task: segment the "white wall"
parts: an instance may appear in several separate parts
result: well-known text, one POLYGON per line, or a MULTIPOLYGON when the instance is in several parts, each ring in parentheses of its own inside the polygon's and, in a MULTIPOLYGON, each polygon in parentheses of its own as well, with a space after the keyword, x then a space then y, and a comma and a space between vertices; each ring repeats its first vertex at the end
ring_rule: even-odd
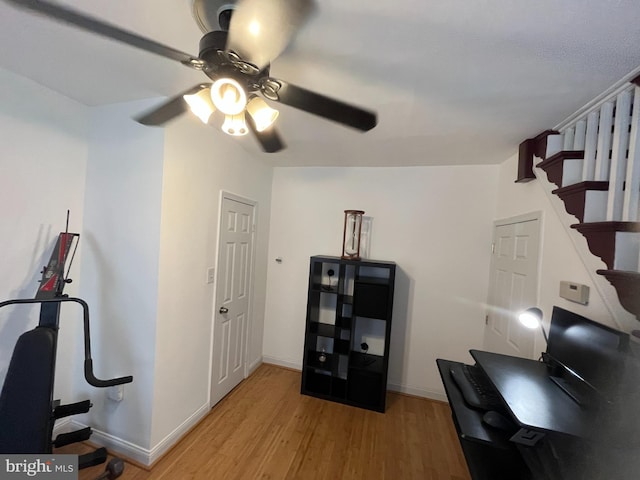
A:
POLYGON ((99 430, 143 449, 149 449, 152 416, 157 306, 158 302, 158 271, 164 130, 144 127, 132 121, 131 117, 149 106, 145 101, 92 109, 86 184, 81 295, 90 305, 92 316, 92 346, 96 376, 106 379, 118 376, 133 375, 134 383, 125 386, 123 402, 117 403, 106 398, 106 389, 96 390, 79 378, 77 391, 89 395, 95 405, 88 415, 88 423, 99 430))
MULTIPOLYGON (((0 250, 2 254, 2 273, 0 277, 0 299, 34 298, 42 268, 48 261, 59 232, 64 231, 67 209, 71 210, 70 231, 79 233, 82 229, 84 186, 87 152, 86 137, 88 109, 27 79, 0 69, 0 179, 0 250)), ((67 401, 71 395, 73 366, 81 364, 82 358, 74 356, 76 335, 80 327, 77 312, 71 307, 63 307, 59 340, 55 396, 67 401)), ((36 325, 39 307, 6 307, 0 311, 0 385, 2 385, 13 348, 18 336, 36 325)), ((65 292, 75 296, 81 280, 79 273, 80 259, 77 255, 70 276, 75 282, 65 287, 65 292)))
POLYGON ((254 368, 261 361, 263 320, 266 284, 266 261, 271 195, 272 169, 268 164, 266 154, 253 155, 243 149, 241 143, 217 130, 203 125, 193 117, 185 116, 166 127, 162 200, 162 217, 160 251, 158 320, 157 328, 153 424, 151 443, 155 448, 154 457, 209 410, 210 355, 213 313, 214 285, 206 283, 207 268, 216 266, 216 244, 218 236, 218 215, 221 189, 258 202, 256 244, 256 257, 250 330, 248 363, 254 368))
MULTIPOLYGON (((500 165, 496 219, 507 218, 530 212, 542 211, 542 242, 540 254, 539 299, 538 305, 545 314, 545 319, 548 324, 554 304, 600 322, 618 328, 593 283, 591 278, 558 216, 541 186, 541 181, 547 181, 542 171, 543 178, 526 183, 514 183, 517 170, 517 154, 500 165), (589 285, 590 289, 589 305, 585 306, 559 298, 559 284, 563 280, 589 285)), ((536 341, 536 351, 542 351, 546 348, 540 334, 536 341)))
POLYGON ((465 166, 457 167, 366 168, 277 168, 274 172, 264 346, 264 360, 297 368, 301 367, 305 324, 309 257, 317 254, 340 255, 344 209, 363 209, 373 220, 370 258, 395 261, 397 265, 394 311, 388 380, 391 388, 421 395, 442 398, 443 390, 435 362, 436 358, 466 359, 469 348, 481 348, 484 322, 484 303, 487 295, 492 223, 494 219, 498 166, 465 166), (283 259, 281 265, 275 262, 276 256, 283 259))

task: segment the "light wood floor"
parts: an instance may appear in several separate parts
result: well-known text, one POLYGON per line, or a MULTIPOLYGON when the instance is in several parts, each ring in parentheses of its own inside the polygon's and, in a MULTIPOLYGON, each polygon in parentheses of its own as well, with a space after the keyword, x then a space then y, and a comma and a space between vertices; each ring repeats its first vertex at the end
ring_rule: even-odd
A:
MULTIPOLYGON (((300 395, 300 373, 269 365, 263 365, 214 408, 208 416, 148 471, 127 463, 122 479, 129 480, 223 479, 227 480, 288 479, 376 480, 382 479, 469 480, 469 476, 451 420, 449 406, 444 403, 392 393, 388 394, 386 414, 382 414, 300 395)), ((97 466, 81 471, 80 480, 95 478, 105 467, 97 466)))

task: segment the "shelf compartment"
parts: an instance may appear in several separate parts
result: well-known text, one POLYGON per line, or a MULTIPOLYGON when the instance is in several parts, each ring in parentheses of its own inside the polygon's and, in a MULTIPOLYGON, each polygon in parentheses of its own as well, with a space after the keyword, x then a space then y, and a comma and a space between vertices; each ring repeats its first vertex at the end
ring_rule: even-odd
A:
POLYGON ((311 323, 320 323, 334 325, 336 321, 336 311, 338 304, 338 296, 327 292, 313 291, 309 295, 309 303, 308 318, 311 323))
POLYGON ((388 284, 369 283, 356 281, 354 288, 354 295, 353 312, 355 316, 369 317, 370 318, 385 319, 389 317, 389 288, 388 284))
POLYGON ((347 386, 347 380, 342 378, 336 377, 331 378, 331 395, 337 398, 342 399, 346 398, 347 386))
POLYGON ((325 352, 321 352, 314 350, 307 350, 307 361, 306 365, 315 369, 326 371, 330 374, 333 370, 334 358, 334 354, 325 352), (323 355, 326 357, 325 362, 321 361, 321 357, 323 355))
POLYGON ((327 262, 315 262, 310 275, 312 289, 317 290, 321 290, 323 286, 333 286, 337 292, 338 276, 340 266, 339 263, 329 261, 327 262), (332 271, 332 275, 329 275, 329 271, 332 271))
POLYGON ((383 374, 351 368, 349 370, 347 385, 347 393, 346 397, 348 401, 357 403, 362 406, 382 411, 384 410, 384 402, 386 394, 386 387, 383 383, 383 374))
POLYGON ((303 389, 308 392, 324 395, 329 395, 331 391, 332 381, 332 377, 325 372, 310 368, 306 368, 304 375, 305 376, 303 389))
POLYGON ((335 339, 334 344, 334 353, 343 354, 343 355, 347 355, 349 354, 350 346, 350 340, 348 339, 335 339))
POLYGON ((380 374, 384 371, 384 357, 376 355, 368 354, 352 351, 349 360, 349 371, 362 371, 380 374))

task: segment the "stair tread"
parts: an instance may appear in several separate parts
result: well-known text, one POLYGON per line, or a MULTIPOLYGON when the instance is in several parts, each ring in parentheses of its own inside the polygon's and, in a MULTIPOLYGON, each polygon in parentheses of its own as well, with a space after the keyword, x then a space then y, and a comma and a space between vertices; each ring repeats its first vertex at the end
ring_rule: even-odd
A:
POLYGON ((535 166, 544 169, 549 166, 566 160, 578 160, 584 158, 584 150, 570 150, 566 151, 561 151, 547 158, 535 166))
POLYGON ((600 221, 598 222, 584 222, 571 225, 571 228, 575 229, 581 232, 595 231, 602 232, 640 232, 640 222, 620 221, 600 221))
POLYGON ((607 276, 607 275, 611 276, 615 276, 627 278, 631 280, 636 280, 640 281, 640 272, 636 271, 625 270, 605 269, 597 269, 596 273, 607 276))
POLYGON ((564 194, 568 194, 581 192, 588 191, 604 191, 608 190, 609 186, 609 181, 585 181, 558 188, 552 191, 552 193, 560 196, 564 194))

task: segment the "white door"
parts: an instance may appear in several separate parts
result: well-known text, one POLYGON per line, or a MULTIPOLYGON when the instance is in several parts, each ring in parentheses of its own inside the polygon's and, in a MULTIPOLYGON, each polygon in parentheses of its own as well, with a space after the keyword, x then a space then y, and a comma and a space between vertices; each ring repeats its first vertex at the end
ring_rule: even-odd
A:
POLYGON ((540 234, 540 213, 535 213, 530 215, 494 222, 493 251, 491 264, 487 314, 484 338, 484 350, 527 358, 537 358, 539 353, 534 352, 534 343, 536 332, 521 325, 517 317, 520 311, 527 308, 537 306, 537 301, 540 234))
POLYGON ((250 293, 253 253, 255 204, 249 201, 223 192, 220 217, 216 287, 214 310, 211 397, 210 406, 215 405, 246 377, 245 367, 250 293))

